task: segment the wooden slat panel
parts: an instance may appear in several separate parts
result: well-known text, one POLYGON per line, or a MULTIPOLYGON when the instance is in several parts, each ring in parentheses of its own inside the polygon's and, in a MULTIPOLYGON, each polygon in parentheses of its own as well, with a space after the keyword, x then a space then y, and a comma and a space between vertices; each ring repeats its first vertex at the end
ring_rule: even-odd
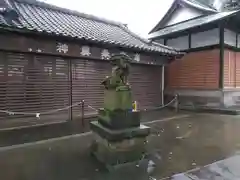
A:
POLYGON ((236 87, 239 88, 240 86, 240 53, 238 52, 237 51, 236 58, 236 87))
MULTIPOLYGON (((85 66, 86 60, 78 59, 74 60, 73 59, 71 64, 72 77, 72 103, 74 104, 82 101, 85 97, 86 88, 85 83, 86 71, 85 66)), ((72 108, 73 112, 73 117, 76 117, 80 115, 81 111, 81 105, 77 106, 72 108)))
MULTIPOLYGON (((4 53, 5 57, 7 61, 7 73, 4 79, 0 84, 0 88, 4 88, 6 89, 4 102, 5 107, 1 106, 1 110, 8 110, 18 112, 28 112, 32 113, 39 112, 39 113, 48 111, 64 107, 70 105, 69 98, 70 92, 69 69, 68 61, 63 59, 45 56, 41 56, 27 55, 16 53, 4 53)), ((51 116, 55 115, 57 120, 66 120, 69 116, 69 110, 65 110, 54 114, 51 114, 51 116), (61 113, 64 115, 57 116, 61 113)), ((0 119, 4 119, 8 118, 12 119, 16 118, 27 117, 27 115, 19 115, 9 116, 5 114, 1 113, 0 119)), ((48 115, 40 115, 41 119, 48 119, 48 115)), ((0 98, 4 97, 3 90, 0 93, 0 98)), ((37 118, 32 114, 29 120, 37 118)), ((5 64, 1 62, 0 65, 5 64)))
POLYGON ((179 88, 206 89, 214 89, 218 88, 219 66, 219 50, 212 50, 210 51, 206 51, 190 53, 184 56, 182 59, 173 61, 167 68, 168 68, 167 79, 167 88, 179 88))
MULTIPOLYGON (((97 109, 103 106, 104 88, 100 83, 106 76, 111 74, 111 67, 108 61, 81 60, 83 59, 66 60, 56 57, 30 55, 15 53, 0 53, 0 76, 1 80, 0 85, 0 109, 5 110, 21 112, 43 112, 60 108, 70 105, 71 95, 72 92, 72 103, 74 104, 84 99, 86 104, 85 109, 86 113, 91 113, 96 112, 86 105, 89 105, 97 109), (71 64, 71 75, 70 77, 69 64, 71 64), (70 86, 72 83, 72 89, 70 86)), ((134 100, 138 101, 140 110, 161 105, 161 67, 146 65, 141 65, 133 64, 131 68, 130 83, 132 87, 134 100)), ((65 120, 69 117, 69 110, 65 110, 49 115, 40 115, 41 119, 55 118, 60 121, 65 120)), ((21 119, 36 120, 35 115, 18 115, 10 116, 4 113, 0 113, 0 119, 21 119)), ((73 108, 73 118, 81 114, 81 108, 80 105, 73 108)))
MULTIPOLYGON (((108 75, 110 75, 110 72, 111 68, 109 63, 107 62, 97 61, 87 60, 77 59, 72 61, 72 76, 73 80, 72 82, 73 86, 72 90, 73 94, 73 103, 79 102, 82 100, 86 101, 85 102, 85 109, 86 113, 95 113, 97 112, 93 109, 89 108, 88 105, 96 109, 102 107, 103 103, 104 88, 101 84, 101 81, 108 75)), ((74 117, 78 116, 81 112, 79 107, 75 107, 77 108, 73 108, 73 113, 74 117)))
POLYGON ((224 55, 224 87, 227 88, 235 88, 236 74, 236 57, 237 53, 229 50, 225 50, 224 55))
MULTIPOLYGON (((77 102, 83 99, 85 100, 86 108, 86 113, 94 113, 95 111, 87 106, 89 105, 96 109, 100 108, 103 104, 104 88, 100 83, 106 76, 111 74, 111 67, 108 62, 85 60, 74 60, 72 64, 73 82, 73 102, 77 102), (82 75, 82 77, 79 76, 82 75)), ((140 109, 150 108, 162 105, 161 104, 161 67, 157 67, 145 65, 139 65, 135 64, 131 66, 131 71, 129 81, 133 91, 133 97, 138 103, 140 109)), ((79 109, 75 108, 73 112, 74 116, 80 115, 79 109)))
MULTIPOLYGON (((85 65, 86 71, 86 77, 85 79, 87 96, 85 96, 85 102, 89 105, 96 109, 102 107, 103 105, 104 88, 101 84, 101 83, 105 78, 107 76, 111 75, 111 68, 110 63, 103 61, 105 62, 99 61, 87 61, 85 65)), ((87 111, 94 111, 93 109, 89 108, 88 107, 87 111)))
POLYGON ((141 109, 146 109, 161 106, 161 67, 153 66, 140 65, 134 64, 131 68, 130 78, 129 79, 133 92, 133 100, 138 102, 138 108, 141 109))

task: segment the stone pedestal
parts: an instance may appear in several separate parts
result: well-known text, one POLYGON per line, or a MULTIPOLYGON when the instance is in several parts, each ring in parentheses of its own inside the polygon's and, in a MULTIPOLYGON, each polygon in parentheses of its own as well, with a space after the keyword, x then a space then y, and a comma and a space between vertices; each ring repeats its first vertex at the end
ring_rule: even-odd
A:
POLYGON ((97 121, 89 123, 91 124, 91 128, 95 136, 91 151, 93 155, 109 169, 116 168, 126 164, 133 163, 137 162, 142 159, 146 151, 146 138, 150 132, 150 128, 141 124, 139 127, 130 128, 126 128, 122 130, 113 130, 106 127, 101 124, 97 121))
POLYGON ((100 108, 98 112, 98 122, 107 127, 110 129, 118 130, 121 129, 136 127, 139 127, 140 123, 140 112, 138 111, 133 112, 132 110, 127 110, 129 111, 123 110, 118 110, 120 109, 110 111, 103 108, 100 108))

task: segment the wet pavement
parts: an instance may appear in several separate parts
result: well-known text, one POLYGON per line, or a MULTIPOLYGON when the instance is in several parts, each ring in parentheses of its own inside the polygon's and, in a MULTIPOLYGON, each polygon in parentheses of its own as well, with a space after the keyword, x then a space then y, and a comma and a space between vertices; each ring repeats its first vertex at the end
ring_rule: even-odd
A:
POLYGON ((240 155, 236 155, 229 158, 219 161, 203 167, 194 169, 188 172, 176 174, 171 177, 167 178, 164 179, 166 180, 193 180, 191 179, 198 180, 239 180, 240 178, 240 170, 239 172, 240 166, 240 155))
MULTIPOLYGON (((36 141, 64 136, 81 133, 89 131, 89 122, 96 119, 95 117, 84 118, 84 124, 81 117, 71 121, 53 122, 53 120, 49 121, 44 120, 40 119, 36 121, 31 121, 27 118, 28 119, 4 120, 0 121, 0 147, 31 142, 36 141)), ((163 119, 173 117, 182 114, 186 114, 186 112, 181 112, 177 114, 175 111, 170 111, 166 109, 159 111, 155 111, 141 112, 141 121, 144 122, 155 120, 163 119)))
MULTIPOLYGON (((46 115, 45 114, 43 118, 38 119, 35 117, 25 117, 19 118, 5 119, 6 120, 1 119, 0 122, 0 131, 4 130, 15 129, 25 128, 33 126, 39 126, 55 124, 59 123, 72 122, 67 120, 68 118, 67 113, 58 113, 60 112, 50 115, 46 115)), ((146 121, 153 120, 161 118, 169 117, 173 116, 177 114, 174 110, 163 109, 159 111, 158 110, 146 111, 142 111, 141 113, 142 121, 146 121)), ((97 118, 95 113, 93 113, 89 114, 85 113, 85 123, 86 125, 89 120, 97 118)), ((81 113, 79 116, 74 118, 74 121, 78 121, 80 126, 81 124, 82 126, 82 118, 81 113)), ((180 112, 184 114, 184 111, 180 112)))
POLYGON ((15 180, 107 180, 120 180, 124 179, 128 180, 169 179, 179 180, 200 179, 212 180, 229 179, 240 179, 240 157, 237 155, 240 150, 240 139, 239 135, 240 123, 240 116, 209 114, 194 114, 192 113, 188 115, 170 116, 163 119, 151 121, 145 121, 144 123, 152 128, 152 132, 148 139, 148 153, 143 160, 136 164, 124 167, 108 173, 94 158, 90 156, 89 147, 91 143, 92 137, 91 133, 80 134, 21 145, 0 148, 0 179, 15 180), (187 171, 188 173, 180 174, 187 171))

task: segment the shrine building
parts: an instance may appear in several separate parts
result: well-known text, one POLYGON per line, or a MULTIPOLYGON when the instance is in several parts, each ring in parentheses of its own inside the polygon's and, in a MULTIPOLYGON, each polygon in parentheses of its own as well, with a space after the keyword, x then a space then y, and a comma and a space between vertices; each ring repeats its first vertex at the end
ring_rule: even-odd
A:
POLYGON ((149 39, 156 42, 179 49, 187 54, 183 58, 178 58, 166 67, 166 72, 165 91, 166 99, 171 99, 177 92, 180 96, 180 105, 184 107, 231 108, 235 108, 239 106, 240 100, 240 33, 240 29, 239 25, 240 19, 240 10, 224 11, 219 9, 219 5, 213 0, 208 3, 203 3, 199 0, 175 0, 165 15, 149 33, 149 39))
POLYGON ((133 60, 131 68, 130 83, 132 87, 134 100, 138 102, 138 107, 141 111, 162 106, 163 102, 164 66, 174 59, 181 53, 174 48, 165 46, 159 43, 150 41, 142 38, 130 31, 126 25, 97 17, 62 8, 35 0, 1 0, 0 5, 0 111, 23 112, 29 113, 29 115, 0 113, 0 119, 19 119, 23 118, 36 119, 31 113, 38 112, 42 122, 52 119, 59 121, 71 120, 81 116, 81 108, 80 106, 51 113, 44 113, 52 110, 67 107, 84 100, 85 104, 85 114, 97 114, 96 110, 102 106, 103 100, 104 87, 100 83, 111 71, 111 67, 108 61, 109 57, 113 54, 124 53, 130 56, 133 60))

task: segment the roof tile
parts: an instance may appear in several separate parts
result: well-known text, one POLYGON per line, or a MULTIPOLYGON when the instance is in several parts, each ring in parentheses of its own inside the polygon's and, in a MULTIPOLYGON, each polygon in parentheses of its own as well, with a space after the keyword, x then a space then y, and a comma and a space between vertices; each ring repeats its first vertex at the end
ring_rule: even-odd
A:
POLYGON ((19 22, 14 22, 8 25, 7 23, 2 15, 0 15, 0 26, 6 26, 10 27, 14 29, 23 28, 30 31, 45 32, 51 34, 61 35, 71 37, 82 39, 91 40, 97 42, 119 45, 128 48, 136 48, 140 50, 147 51, 158 52, 170 54, 177 54, 178 52, 176 49, 158 44, 153 44, 149 41, 141 38, 130 31, 122 24, 102 19, 89 15, 79 13, 74 11, 68 10, 37 1, 21 0, 13 0, 13 6, 19 14, 19 22))

